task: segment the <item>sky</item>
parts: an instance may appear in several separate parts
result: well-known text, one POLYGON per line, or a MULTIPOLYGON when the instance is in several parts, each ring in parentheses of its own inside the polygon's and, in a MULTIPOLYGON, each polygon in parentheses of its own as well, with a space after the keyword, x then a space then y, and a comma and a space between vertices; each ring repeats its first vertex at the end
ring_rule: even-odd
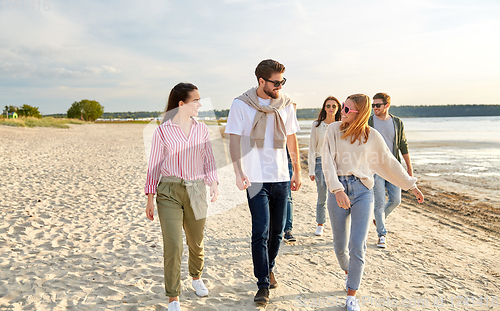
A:
POLYGON ((174 1, 144 0, 140 1, 46 0, 0 0, 0 106, 26 104, 38 107, 43 114, 65 113, 73 102, 86 99, 99 101, 107 112, 146 111, 164 110, 170 89, 179 82, 190 82, 198 86, 202 98, 209 98, 214 109, 229 109, 233 99, 258 83, 253 72, 260 61, 271 58, 285 64, 287 81, 282 90, 297 103, 297 108, 319 108, 327 96, 332 95, 342 101, 351 94, 362 93, 372 96, 378 92, 387 92, 395 105, 500 104, 500 4, 497 0, 453 1, 373 1, 365 0, 343 1, 256 0, 174 1))

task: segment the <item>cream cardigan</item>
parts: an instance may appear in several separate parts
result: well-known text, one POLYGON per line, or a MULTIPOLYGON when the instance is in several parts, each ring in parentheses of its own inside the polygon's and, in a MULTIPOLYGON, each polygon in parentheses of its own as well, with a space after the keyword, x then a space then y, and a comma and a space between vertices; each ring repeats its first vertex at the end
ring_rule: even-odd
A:
POLYGON ((317 157, 321 157, 321 149, 323 145, 325 135, 329 124, 325 124, 323 120, 318 128, 316 126, 318 122, 317 120, 313 122, 311 130, 309 142, 308 157, 308 161, 309 175, 315 175, 315 164, 316 166, 315 160, 317 157))
POLYGON ((370 190, 374 184, 374 173, 393 184, 405 190, 414 189, 417 178, 410 177, 403 167, 396 159, 389 150, 380 133, 371 127, 368 142, 360 145, 358 140, 351 144, 349 139, 341 139, 342 134, 340 128, 341 122, 333 122, 328 128, 326 133, 322 150, 322 167, 328 189, 334 193, 345 190, 341 182, 339 181, 338 176, 344 176, 353 175, 359 178, 364 185, 370 190))

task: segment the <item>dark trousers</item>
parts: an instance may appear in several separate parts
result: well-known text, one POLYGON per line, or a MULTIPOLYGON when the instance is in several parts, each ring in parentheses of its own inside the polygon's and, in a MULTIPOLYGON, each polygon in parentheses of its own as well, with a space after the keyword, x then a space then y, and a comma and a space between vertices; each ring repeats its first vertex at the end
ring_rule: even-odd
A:
POLYGON ((252 236, 251 240, 252 256, 254 268, 254 275, 258 280, 257 284, 259 288, 269 288, 269 274, 275 266, 275 259, 278 253, 282 237, 285 219, 285 212, 288 196, 288 190, 290 186, 290 182, 286 182, 266 183, 253 183, 247 190, 247 197, 252 219, 252 236))
MULTIPOLYGON (((285 212, 285 223, 284 232, 288 231, 292 231, 293 227, 293 204, 291 190, 289 186, 287 192, 288 194, 286 211, 285 212)), ((293 172, 293 168, 290 156, 289 157, 288 148, 287 151, 288 165, 290 178, 292 178, 293 172)))

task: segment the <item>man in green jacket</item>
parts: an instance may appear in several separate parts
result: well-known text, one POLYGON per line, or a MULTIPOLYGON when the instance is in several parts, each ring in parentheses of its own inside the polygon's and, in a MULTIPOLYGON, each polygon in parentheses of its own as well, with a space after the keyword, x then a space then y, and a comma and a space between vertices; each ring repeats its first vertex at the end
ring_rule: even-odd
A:
MULTIPOLYGON (((403 122, 397 117, 389 114, 391 99, 389 95, 385 93, 378 93, 374 95, 372 105, 374 114, 369 119, 368 124, 379 132, 383 137, 387 145, 397 160, 401 162, 399 155, 400 151, 405 162, 407 167, 407 171, 410 176, 413 176, 413 171, 408 150, 408 145, 405 135, 403 122)), ((401 188, 397 187, 379 176, 375 174, 374 181, 374 214, 375 218, 374 222, 377 228, 378 240, 377 246, 381 248, 386 248, 386 239, 387 231, 385 225, 386 219, 389 215, 401 202, 401 188), (387 202, 386 199, 386 190, 387 192, 387 202)))

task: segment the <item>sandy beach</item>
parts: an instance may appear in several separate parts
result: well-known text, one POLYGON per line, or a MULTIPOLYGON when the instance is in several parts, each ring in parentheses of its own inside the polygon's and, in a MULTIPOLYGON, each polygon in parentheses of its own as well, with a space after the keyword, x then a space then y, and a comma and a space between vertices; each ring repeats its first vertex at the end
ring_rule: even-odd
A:
MULTIPOLYGON (((0 310, 166 310, 168 305, 164 292, 162 242, 159 219, 150 222, 144 214, 146 200, 143 191, 147 168, 143 135, 145 124, 92 124, 88 125, 71 125, 69 129, 0 127, 0 310)), ((500 199, 495 189, 467 185, 422 174, 428 168, 416 166, 415 172, 427 201, 419 206, 410 193, 403 194, 403 202, 388 219, 388 249, 376 248, 376 233, 373 224, 370 229, 364 276, 357 297, 362 300, 362 310, 500 310, 500 199)), ((271 302, 265 307, 253 303, 256 287, 250 251, 250 216, 244 193, 236 189, 231 165, 227 162, 225 145, 217 128, 213 128, 214 149, 217 154, 221 194, 217 203, 210 206, 205 235, 205 268, 203 278, 210 292, 208 297, 198 298, 192 289, 187 267, 187 246, 183 254, 181 307, 185 310, 346 310, 341 305, 345 298, 344 274, 339 267, 333 251, 331 228, 328 221, 322 238, 314 236, 316 187, 306 176, 307 170, 303 168, 303 186, 294 194, 294 234, 299 241, 282 245, 275 272, 280 287, 271 291, 271 302)))

